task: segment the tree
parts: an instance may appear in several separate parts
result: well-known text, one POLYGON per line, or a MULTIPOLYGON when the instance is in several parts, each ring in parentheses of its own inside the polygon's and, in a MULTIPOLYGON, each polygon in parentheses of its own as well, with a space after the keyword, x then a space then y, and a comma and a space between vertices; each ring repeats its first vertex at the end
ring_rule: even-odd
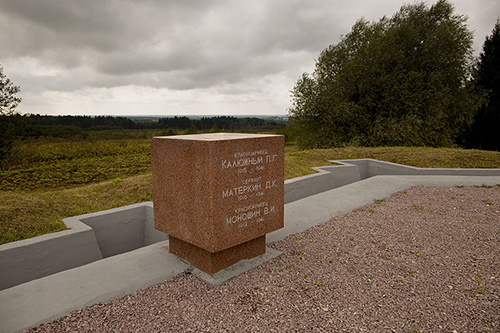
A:
POLYGON ((17 114, 16 109, 21 101, 21 98, 15 96, 20 90, 19 86, 15 86, 6 76, 3 72, 3 66, 0 64, 0 168, 6 164, 6 160, 10 153, 12 148, 13 142, 16 132, 20 125, 24 123, 23 117, 17 114))
POLYGON ((299 146, 311 148, 350 145, 376 146, 381 145, 430 146, 449 146, 462 129, 470 124, 478 103, 469 84, 472 60, 472 34, 467 27, 465 16, 453 15, 453 7, 447 0, 441 0, 429 8, 423 3, 405 5, 391 18, 384 17, 378 22, 371 23, 363 19, 358 20, 347 35, 343 36, 338 44, 331 45, 321 52, 312 75, 306 73, 297 81, 292 93, 292 106, 288 109, 292 125, 296 127, 299 146))
POLYGON ((474 75, 474 79, 477 89, 486 93, 485 101, 479 109, 474 118, 474 122, 465 138, 467 146, 473 147, 481 149, 496 150, 500 150, 500 19, 498 19, 492 32, 491 36, 487 36, 483 46, 483 50, 479 58, 474 75))
POLYGON ((20 91, 20 87, 13 84, 6 76, 3 72, 3 67, 4 66, 0 65, 0 115, 10 115, 14 114, 18 105, 21 102, 21 98, 15 96, 20 91))
POLYGON ((196 134, 198 133, 198 129, 196 128, 194 124, 192 125, 184 131, 184 134, 196 134))

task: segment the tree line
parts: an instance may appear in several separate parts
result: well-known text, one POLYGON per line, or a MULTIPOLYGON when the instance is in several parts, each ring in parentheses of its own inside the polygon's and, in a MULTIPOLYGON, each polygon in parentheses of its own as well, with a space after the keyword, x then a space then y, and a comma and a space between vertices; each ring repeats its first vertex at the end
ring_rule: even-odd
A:
POLYGON ((161 129, 162 128, 187 129, 191 127, 194 127, 201 130, 220 129, 234 130, 243 129, 276 129, 286 124, 286 122, 273 119, 252 117, 239 117, 225 116, 203 117, 197 119, 189 118, 184 116, 176 117, 163 118, 159 119, 158 123, 161 129))
POLYGON ((242 129, 271 129, 281 127, 285 122, 274 119, 251 117, 243 117, 221 116, 194 118, 183 116, 179 116, 160 118, 157 120, 134 120, 130 118, 121 116, 72 116, 66 115, 52 116, 35 114, 31 114, 26 116, 29 126, 35 127, 40 126, 70 126, 82 129, 96 130, 105 129, 169 129, 167 128, 182 130, 187 129, 193 126, 200 130, 209 130, 214 128, 231 130, 242 129))
POLYGON ((221 116, 194 118, 183 116, 166 117, 155 120, 137 120, 121 116, 80 116, 62 115, 54 116, 34 114, 23 115, 17 114, 0 116, 0 121, 10 125, 10 130, 0 135, 5 141, 5 147, 10 146, 15 137, 52 137, 69 138, 87 133, 89 131, 108 130, 168 129, 170 133, 187 130, 191 133, 195 133, 199 130, 204 131, 266 129, 277 129, 286 125, 287 121, 270 118, 244 117, 221 116))
POLYGON ((353 145, 358 146, 422 146, 443 147, 457 145, 468 147, 496 150, 500 149, 500 22, 496 23, 491 36, 487 37, 479 60, 472 57, 473 34, 468 28, 466 16, 454 14, 453 4, 445 0, 440 0, 430 8, 423 2, 404 6, 391 17, 384 17, 377 22, 360 19, 338 43, 330 45, 319 54, 313 74, 304 73, 298 80, 292 92, 292 105, 289 109, 291 124, 297 129, 298 143, 304 148, 317 148, 353 145))
POLYGON ((72 116, 68 115, 54 116, 31 114, 27 116, 28 124, 32 126, 71 126, 83 129, 133 129, 137 128, 137 124, 132 120, 126 117, 104 116, 72 116))
POLYGON ((181 131, 187 134, 193 134, 202 131, 211 131, 264 129, 276 130, 285 126, 288 121, 271 118, 241 117, 224 116, 204 117, 194 119, 184 116, 179 116, 160 118, 156 120, 142 120, 119 116, 72 116, 66 115, 54 116, 34 114, 23 115, 16 113, 0 114, 0 168, 7 159, 15 138, 42 137, 70 138, 79 137, 86 137, 90 131, 109 130, 129 130, 152 129, 166 130, 163 135, 172 135, 181 131))

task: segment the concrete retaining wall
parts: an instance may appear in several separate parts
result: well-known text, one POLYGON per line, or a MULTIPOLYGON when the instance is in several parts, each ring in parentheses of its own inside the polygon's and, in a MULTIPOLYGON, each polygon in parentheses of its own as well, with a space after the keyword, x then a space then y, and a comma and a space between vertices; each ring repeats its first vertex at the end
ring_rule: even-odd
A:
POLYGON ((66 226, 71 229, 15 242, 0 245, 0 290, 8 288, 25 282, 89 263, 103 258, 95 240, 94 231, 89 226, 68 218, 65 222, 66 226))
MULTIPOLYGON (((6 244, 0 246, 0 290, 49 275, 121 253, 133 250, 168 239, 168 235, 154 229, 153 206, 152 202, 146 202, 100 212, 71 217, 63 220, 67 227, 72 229, 6 244)), ((467 176, 500 176, 500 169, 423 169, 369 159, 349 160, 329 161, 340 165, 334 165, 314 168, 318 173, 292 179, 285 181, 285 204, 371 177, 383 175, 444 175, 467 176)))
POLYGON ((336 165, 312 168, 318 173, 290 179, 285 181, 285 204, 322 192, 361 180, 360 173, 360 167, 356 165, 346 164, 336 165))
POLYGON ((365 179, 370 177, 382 175, 436 175, 459 176, 500 176, 500 169, 489 169, 485 168, 469 169, 463 169, 455 168, 457 169, 435 168, 420 168, 388 162, 380 161, 372 159, 357 159, 355 160, 341 160, 331 161, 329 162, 339 163, 345 165, 354 165, 358 167, 361 179, 365 179))
POLYGON ((104 258, 127 252, 168 239, 168 235, 154 229, 153 208, 152 202, 145 202, 100 212, 88 214, 70 218, 78 220, 91 227, 94 231, 97 243, 104 258))
POLYGON ((69 269, 77 267, 111 256, 133 250, 168 239, 168 235, 154 229, 153 208, 152 202, 145 202, 104 211, 62 219, 69 230, 40 236, 25 240, 0 245, 0 290, 69 269))
POLYGON ((500 169, 450 169, 428 168, 419 168, 371 159, 358 159, 356 160, 336 160, 328 161, 339 165, 319 167, 314 168, 318 173, 291 179, 285 181, 285 203, 289 203, 319 193, 346 185, 361 180, 375 176, 386 175, 439 175, 472 176, 496 176, 500 175, 500 169))

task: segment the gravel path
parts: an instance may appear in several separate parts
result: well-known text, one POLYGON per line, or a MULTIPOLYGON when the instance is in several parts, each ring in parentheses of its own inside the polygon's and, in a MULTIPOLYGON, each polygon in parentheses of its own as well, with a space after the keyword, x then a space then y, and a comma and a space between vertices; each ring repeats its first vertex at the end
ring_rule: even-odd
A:
POLYGON ((199 331, 224 332, 258 331, 411 332, 500 332, 500 187, 490 188, 443 188, 417 187, 395 194, 390 198, 364 207, 270 245, 284 252, 282 256, 232 280, 220 287, 209 288, 192 275, 184 275, 105 304, 97 304, 31 330, 33 332, 53 332, 76 331, 92 332, 135 331, 143 332, 168 331, 199 331))

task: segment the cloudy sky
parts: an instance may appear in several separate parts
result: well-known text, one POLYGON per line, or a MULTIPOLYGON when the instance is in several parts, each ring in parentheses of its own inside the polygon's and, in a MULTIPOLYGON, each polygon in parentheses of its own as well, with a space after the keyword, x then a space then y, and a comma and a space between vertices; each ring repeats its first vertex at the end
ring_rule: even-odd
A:
MULTIPOLYGON (((290 92, 299 76, 304 72, 313 72, 315 60, 322 49, 339 41, 341 35, 348 33, 356 20, 363 17, 371 21, 394 14, 403 4, 414 1, 378 0, 218 0, 214 1, 194 0, 165 1, 157 0, 74 0, 0 0, 0 62, 4 67, 4 72, 21 90, 22 102, 18 110, 24 113, 58 114, 115 115, 285 115, 290 104, 290 92)), ((453 0, 457 14, 468 15, 470 29, 475 32, 474 48, 477 56, 486 36, 490 34, 500 13, 500 0, 453 0)))

